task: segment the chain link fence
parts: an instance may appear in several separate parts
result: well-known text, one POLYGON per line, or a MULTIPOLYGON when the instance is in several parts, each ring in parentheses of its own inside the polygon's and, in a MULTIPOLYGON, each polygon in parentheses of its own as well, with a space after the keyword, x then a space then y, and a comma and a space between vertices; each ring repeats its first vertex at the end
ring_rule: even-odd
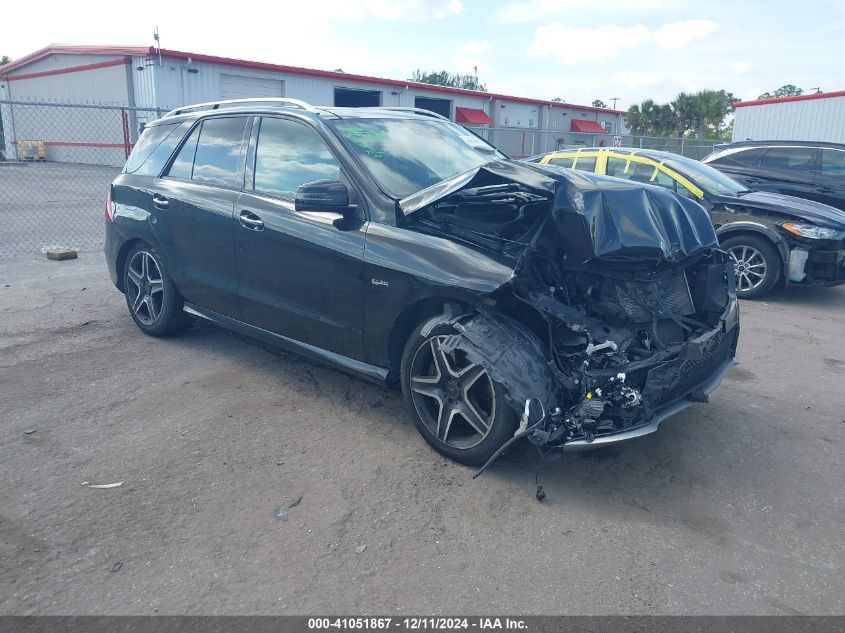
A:
MULTIPOLYGON (((35 101, 0 101, 0 255, 44 252, 53 248, 100 249, 104 239, 103 210, 109 184, 119 172, 146 122, 162 116, 166 109, 131 108, 117 105, 56 103, 35 101)), ((612 145, 613 134, 582 134, 526 128, 467 126, 514 158, 522 158, 559 149, 612 145)), ((621 135, 621 146, 669 151, 698 159, 712 151, 715 142, 665 137, 644 137, 621 135)))
MULTIPOLYGON (((614 134, 588 134, 526 128, 474 126, 467 125, 466 127, 487 140, 513 158, 524 158, 562 149, 574 149, 582 147, 613 146, 614 134)), ((618 136, 621 147, 660 150, 675 153, 699 160, 713 151, 716 141, 684 138, 636 136, 623 134, 618 136)))
POLYGON ((53 248, 74 248, 80 250, 95 250, 101 248, 104 240, 103 211, 109 184, 119 172, 146 122, 159 117, 164 111, 107 105, 0 100, 0 255, 44 252, 53 248))

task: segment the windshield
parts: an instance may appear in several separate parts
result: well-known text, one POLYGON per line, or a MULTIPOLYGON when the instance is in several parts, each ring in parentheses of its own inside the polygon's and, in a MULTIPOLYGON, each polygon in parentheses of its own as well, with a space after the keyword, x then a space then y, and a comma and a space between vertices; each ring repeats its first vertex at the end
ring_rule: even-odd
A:
POLYGON ((402 198, 456 175, 505 156, 495 148, 462 127, 450 122, 440 120, 357 118, 348 118, 330 122, 349 143, 381 187, 391 196, 402 198))
POLYGON ((663 164, 683 175, 706 192, 717 195, 736 195, 749 190, 738 182, 714 168, 695 160, 679 156, 665 161, 663 164))

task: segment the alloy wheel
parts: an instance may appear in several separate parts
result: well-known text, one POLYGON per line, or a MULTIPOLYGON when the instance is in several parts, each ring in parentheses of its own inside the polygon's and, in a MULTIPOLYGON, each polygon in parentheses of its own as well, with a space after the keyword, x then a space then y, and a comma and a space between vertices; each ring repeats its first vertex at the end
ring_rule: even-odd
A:
POLYGON ((737 289, 740 292, 749 292, 759 287, 765 279, 767 274, 767 263, 762 253, 753 247, 739 244, 727 250, 734 263, 737 289))
POLYGON ((417 349, 411 362, 410 389, 414 406, 429 431, 442 442, 457 449, 466 450, 479 444, 490 434, 496 414, 496 395, 492 379, 483 367, 468 360, 463 352, 450 347, 450 336, 442 335, 429 338, 417 349))
POLYGON ((164 286, 160 268, 154 256, 148 252, 143 250, 137 252, 130 261, 127 270, 129 304, 133 313, 138 320, 145 325, 154 325, 161 314, 164 296, 164 286))

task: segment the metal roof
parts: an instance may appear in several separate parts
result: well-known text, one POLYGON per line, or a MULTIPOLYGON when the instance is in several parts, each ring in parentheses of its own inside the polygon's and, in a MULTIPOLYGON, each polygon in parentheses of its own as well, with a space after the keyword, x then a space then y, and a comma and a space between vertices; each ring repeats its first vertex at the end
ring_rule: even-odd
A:
POLYGON ((179 59, 190 59, 194 62, 203 62, 238 67, 344 80, 344 81, 374 83, 388 86, 411 87, 423 90, 513 102, 564 108, 586 111, 610 113, 616 115, 627 115, 625 111, 522 97, 443 86, 410 81, 396 80, 369 76, 253 61, 167 49, 158 50, 154 47, 126 46, 48 46, 6 65, 2 67, 2 78, 27 64, 52 54, 156 56, 160 53, 163 57, 179 59))
POLYGON ((845 90, 841 91, 815 93, 803 95, 782 97, 735 102, 733 108, 761 105, 798 101, 841 97, 845 97, 845 90))

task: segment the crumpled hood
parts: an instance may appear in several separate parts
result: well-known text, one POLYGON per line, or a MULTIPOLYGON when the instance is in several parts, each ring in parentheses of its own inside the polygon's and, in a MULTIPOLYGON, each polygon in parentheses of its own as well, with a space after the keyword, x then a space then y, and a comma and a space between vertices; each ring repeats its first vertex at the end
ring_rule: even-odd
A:
POLYGON ((819 202, 772 192, 753 191, 733 197, 721 197, 720 200, 726 204, 733 205, 737 204, 770 210, 793 216, 798 219, 804 219, 820 226, 845 230, 845 212, 836 208, 819 202))
POLYGON ((620 262, 651 260, 656 261, 679 262, 701 250, 718 246, 718 241, 708 214, 699 204, 658 187, 551 166, 505 160, 495 161, 441 182, 399 201, 400 210, 407 216, 460 190, 492 185, 515 183, 551 197, 550 211, 559 235, 576 261, 584 262, 593 259, 620 262))

